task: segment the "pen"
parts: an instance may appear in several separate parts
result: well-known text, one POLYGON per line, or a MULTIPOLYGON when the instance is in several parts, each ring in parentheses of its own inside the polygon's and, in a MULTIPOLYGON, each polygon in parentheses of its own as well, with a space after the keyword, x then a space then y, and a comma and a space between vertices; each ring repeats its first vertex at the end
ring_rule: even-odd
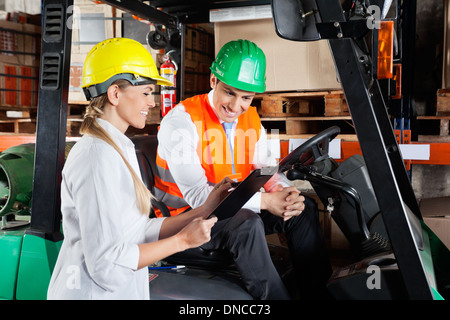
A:
POLYGON ((172 266, 168 266, 152 267, 148 267, 149 270, 153 270, 170 269, 182 269, 187 267, 183 265, 174 265, 172 266))

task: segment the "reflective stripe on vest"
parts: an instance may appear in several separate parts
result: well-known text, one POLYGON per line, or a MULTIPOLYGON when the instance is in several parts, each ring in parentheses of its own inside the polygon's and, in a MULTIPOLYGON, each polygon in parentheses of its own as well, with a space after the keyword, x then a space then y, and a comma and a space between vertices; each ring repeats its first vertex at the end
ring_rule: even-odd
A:
MULTIPOLYGON (((196 127, 199 138, 199 143, 197 147, 197 151, 202 167, 205 171, 208 182, 213 185, 221 181, 226 177, 237 178, 237 181, 241 181, 246 178, 253 168, 253 162, 255 147, 261 133, 261 124, 259 116, 255 107, 250 107, 247 112, 239 116, 235 132, 234 145, 234 152, 232 153, 226 138, 225 132, 218 118, 209 103, 207 94, 190 98, 182 102, 187 113, 189 113, 193 122, 196 127), (234 153, 234 160, 236 175, 233 176, 231 156, 234 153)), ((181 192, 175 183, 169 169, 166 161, 157 155, 157 165, 158 171, 155 178, 155 196, 166 204, 171 212, 171 215, 175 215, 185 210, 189 207, 182 197, 181 192)))
MULTIPOLYGON (((185 211, 190 207, 185 201, 168 168, 166 161, 162 160, 159 156, 157 156, 156 167, 157 171, 154 177, 155 182, 154 187, 154 195, 167 206, 172 216, 176 215, 185 211)), ((155 213, 157 217, 162 217, 161 212, 156 208, 155 213)))

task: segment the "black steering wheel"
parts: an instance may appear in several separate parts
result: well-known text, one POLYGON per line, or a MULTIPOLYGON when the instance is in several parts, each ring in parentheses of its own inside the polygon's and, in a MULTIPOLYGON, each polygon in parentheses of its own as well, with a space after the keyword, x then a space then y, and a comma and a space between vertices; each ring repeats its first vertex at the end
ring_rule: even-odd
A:
POLYGON ((303 163, 307 165, 312 163, 315 161, 319 161, 327 157, 328 158, 329 144, 340 132, 340 128, 337 126, 333 126, 317 134, 309 139, 294 150, 280 161, 279 166, 279 172, 283 172, 291 168, 295 163, 299 162, 303 163))

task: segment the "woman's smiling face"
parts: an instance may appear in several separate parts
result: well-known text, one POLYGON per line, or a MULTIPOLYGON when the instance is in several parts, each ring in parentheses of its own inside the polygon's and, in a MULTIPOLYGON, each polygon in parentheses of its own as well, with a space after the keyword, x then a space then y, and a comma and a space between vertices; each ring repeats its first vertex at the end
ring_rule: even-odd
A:
POLYGON ((237 89, 228 85, 223 82, 218 80, 217 77, 212 74, 210 80, 211 88, 215 89, 214 90, 213 101, 218 118, 223 121, 228 123, 232 122, 239 117, 239 116, 247 111, 255 95, 255 92, 250 92, 237 89))
POLYGON ((136 128, 141 129, 145 127, 147 117, 149 110, 155 106, 155 102, 153 94, 156 86, 152 84, 150 85, 141 85, 135 86, 131 85, 126 88, 121 90, 119 104, 117 110, 120 118, 125 126, 132 126, 136 128))

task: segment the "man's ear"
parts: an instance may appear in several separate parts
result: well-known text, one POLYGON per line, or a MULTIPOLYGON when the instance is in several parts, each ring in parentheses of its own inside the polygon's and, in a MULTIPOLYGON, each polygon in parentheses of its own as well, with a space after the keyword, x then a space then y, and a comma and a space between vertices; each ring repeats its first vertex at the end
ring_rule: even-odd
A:
POLYGON ((215 89, 216 85, 217 85, 218 81, 217 77, 213 74, 211 72, 210 79, 210 85, 211 89, 215 89))
POLYGON ((116 85, 114 84, 110 86, 109 87, 107 91, 107 96, 110 103, 115 106, 118 104, 119 100, 119 92, 120 88, 116 85))

